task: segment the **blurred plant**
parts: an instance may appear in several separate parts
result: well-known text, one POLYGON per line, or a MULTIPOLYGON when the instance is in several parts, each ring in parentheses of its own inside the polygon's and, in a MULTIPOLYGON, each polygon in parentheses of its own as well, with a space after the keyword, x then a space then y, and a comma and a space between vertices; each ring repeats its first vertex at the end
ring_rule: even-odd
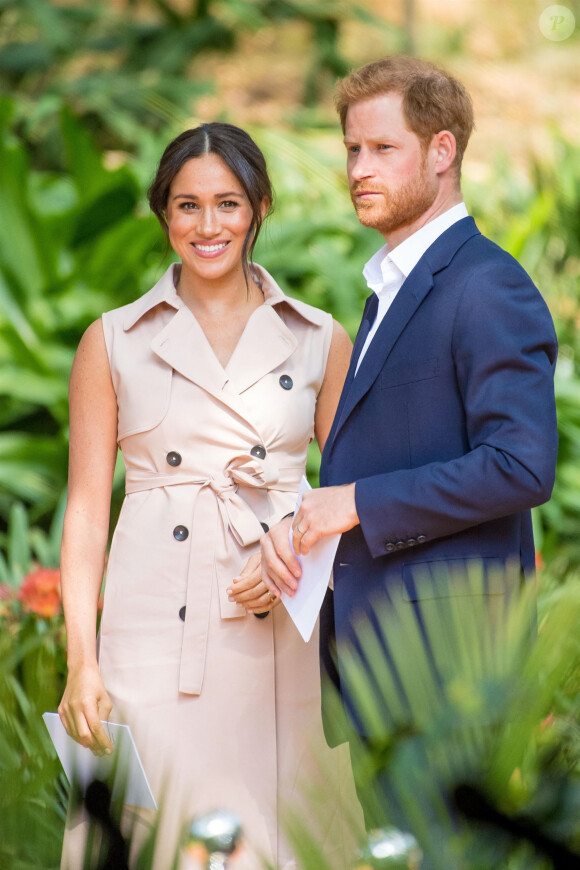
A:
POLYGON ((521 593, 518 571, 491 574, 475 563, 467 570, 445 575, 435 572, 416 577, 415 603, 395 591, 389 605, 378 605, 378 620, 359 624, 357 649, 352 648, 343 675, 372 748, 366 763, 370 783, 388 782, 371 811, 414 833, 434 868, 542 866, 552 844, 554 851, 577 849, 580 835, 576 810, 580 796, 580 746, 562 738, 580 714, 578 697, 563 710, 560 700, 562 686, 580 667, 576 628, 580 612, 580 586, 571 582, 543 618, 537 636, 532 630, 536 594, 531 584, 521 593), (468 794, 478 794, 504 818, 504 825, 470 817, 468 794), (536 843, 515 821, 525 817, 538 835, 536 843))
POLYGON ((55 710, 63 691, 65 670, 64 631, 58 584, 59 573, 57 568, 63 505, 56 512, 49 532, 30 527, 24 507, 16 502, 11 508, 7 531, 0 539, 0 733, 0 866, 9 870, 35 870, 39 867, 56 868, 59 862, 67 789, 41 717, 44 710, 55 710))
POLYGON ((32 171, 26 151, 13 133, 13 104, 6 99, 0 103, 0 208, 9 218, 0 239, 0 516, 6 517, 14 498, 29 504, 33 521, 50 516, 66 484, 68 411, 67 385, 74 352, 84 329, 106 309, 134 299, 153 279, 161 258, 162 238, 153 219, 136 213, 141 190, 129 168, 106 169, 88 134, 67 110, 61 119, 68 169, 67 175, 32 171))
POLYGON ((304 100, 311 104, 323 84, 347 71, 348 65, 339 48, 340 28, 355 18, 375 28, 385 25, 356 2, 321 0, 187 0, 178 4, 162 0, 131 0, 115 4, 102 0, 87 4, 66 4, 34 0, 5 0, 0 5, 0 73, 6 94, 17 94, 17 118, 21 134, 33 149, 36 166, 61 168, 62 145, 58 117, 64 104, 74 111, 93 132, 102 148, 133 150, 146 130, 156 132, 190 114, 196 99, 214 88, 203 72, 203 57, 210 52, 231 52, 242 35, 272 24, 283 27, 286 22, 305 22, 310 35, 310 67, 306 67, 304 100))
MULTIPOLYGON (((374 618, 358 620, 357 644, 342 650, 341 680, 365 740, 350 732, 351 748, 364 801, 367 825, 396 828, 403 835, 414 835, 429 867, 439 870, 487 870, 491 867, 519 870, 580 867, 580 742, 578 738, 580 650, 576 639, 580 613, 580 583, 571 581, 557 588, 549 584, 548 602, 540 586, 538 632, 533 631, 537 595, 531 583, 522 592, 518 571, 486 573, 481 565, 473 564, 463 571, 416 574, 414 602, 402 590, 390 589, 390 602, 376 597, 374 618), (570 687, 563 699, 562 686, 570 687)), ((330 868, 312 832, 312 819, 294 819, 288 832, 303 868, 330 868)), ((328 721, 344 721, 342 705, 333 687, 325 686, 328 721)), ((411 863, 361 859, 359 866, 420 866, 416 846, 406 856, 411 863)), ((361 853, 369 859, 370 840, 361 853)))
POLYGON ((580 565, 580 407, 580 157, 578 147, 563 140, 555 130, 552 155, 543 159, 531 158, 531 177, 527 178, 515 173, 509 159, 497 160, 485 181, 477 183, 465 180, 466 200, 482 231, 508 250, 529 273, 543 294, 554 318, 560 349, 555 381, 559 436, 559 448, 555 487, 550 501, 533 512, 536 544, 553 575, 563 579, 580 565))

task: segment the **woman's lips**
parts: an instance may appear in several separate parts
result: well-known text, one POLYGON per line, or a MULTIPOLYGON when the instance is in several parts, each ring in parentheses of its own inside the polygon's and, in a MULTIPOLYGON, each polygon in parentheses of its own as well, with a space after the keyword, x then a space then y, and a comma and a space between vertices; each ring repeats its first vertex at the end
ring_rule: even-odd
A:
POLYGON ((193 242, 192 246, 197 255, 203 258, 207 258, 209 259, 219 257, 229 244, 229 241, 207 242, 193 242))

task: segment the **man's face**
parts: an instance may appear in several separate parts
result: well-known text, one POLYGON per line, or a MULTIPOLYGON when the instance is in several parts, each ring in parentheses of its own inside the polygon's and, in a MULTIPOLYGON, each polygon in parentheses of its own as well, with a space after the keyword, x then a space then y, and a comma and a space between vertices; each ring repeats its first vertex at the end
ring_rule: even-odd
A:
POLYGON ((431 151, 423 148, 417 136, 407 127, 402 110, 402 97, 394 92, 352 104, 348 109, 344 139, 347 150, 347 172, 352 200, 361 224, 378 230, 388 241, 398 243, 422 224, 421 218, 434 203, 438 190, 438 177, 434 170, 431 151))

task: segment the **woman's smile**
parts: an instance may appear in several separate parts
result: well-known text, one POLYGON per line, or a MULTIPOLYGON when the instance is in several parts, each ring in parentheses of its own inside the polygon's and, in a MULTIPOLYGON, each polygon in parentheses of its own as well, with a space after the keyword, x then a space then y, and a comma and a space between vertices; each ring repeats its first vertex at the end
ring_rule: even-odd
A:
POLYGON ((192 245, 198 255, 204 258, 214 258, 220 255, 225 249, 229 245, 229 241, 220 241, 211 243, 202 242, 193 242, 192 245))

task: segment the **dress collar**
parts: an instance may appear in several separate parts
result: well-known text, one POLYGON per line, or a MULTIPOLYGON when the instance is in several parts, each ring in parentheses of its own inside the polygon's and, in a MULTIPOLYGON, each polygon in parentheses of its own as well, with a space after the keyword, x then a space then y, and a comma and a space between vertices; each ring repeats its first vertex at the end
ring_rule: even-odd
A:
MULTIPOLYGON (((173 308, 177 311, 184 306, 183 300, 178 295, 176 288, 181 268, 181 263, 173 263, 151 290, 127 306, 123 324, 125 331, 130 330, 141 318, 158 305, 166 304, 173 308)), ((312 324, 318 326, 322 325, 326 316, 324 312, 301 301, 285 295, 273 277, 262 267, 254 263, 251 266, 254 276, 264 295, 264 304, 274 307, 286 305, 312 324)))

